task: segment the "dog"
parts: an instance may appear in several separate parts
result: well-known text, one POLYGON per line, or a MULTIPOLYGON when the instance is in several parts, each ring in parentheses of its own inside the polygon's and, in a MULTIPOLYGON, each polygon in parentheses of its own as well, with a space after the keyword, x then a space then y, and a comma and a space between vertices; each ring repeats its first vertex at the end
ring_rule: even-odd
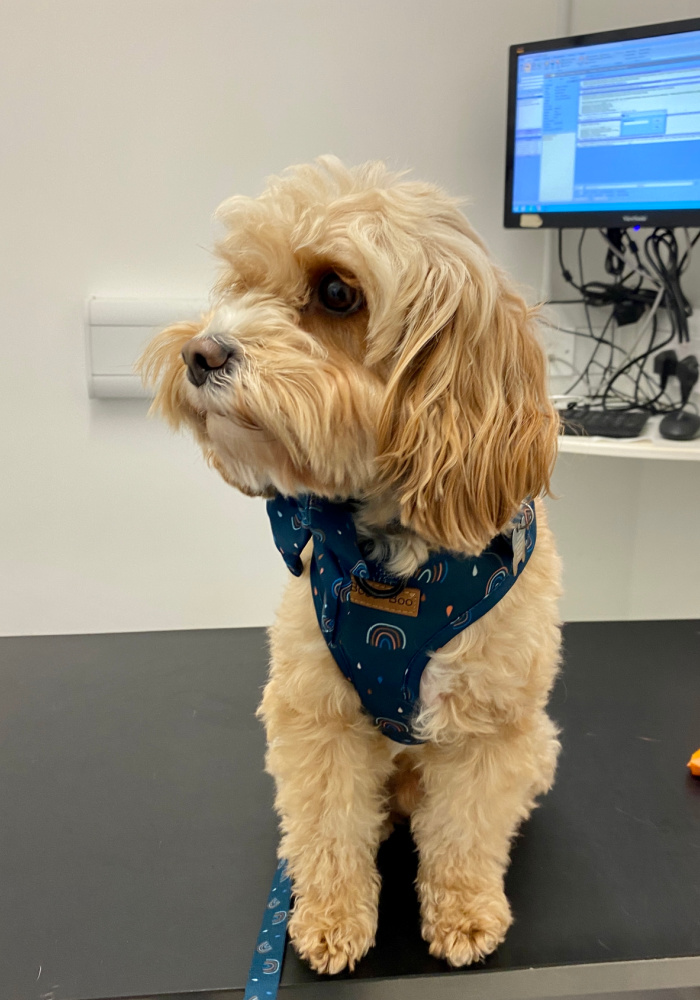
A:
POLYGON ((259 712, 267 733, 266 767, 275 780, 281 842, 296 898, 288 931, 298 953, 320 974, 353 969, 375 941, 379 885, 375 854, 396 818, 408 818, 419 856, 417 884, 423 936, 431 953, 458 967, 481 960, 502 942, 513 917, 502 886, 513 836, 554 778, 559 742, 545 709, 560 659, 560 566, 542 502, 556 455, 558 422, 547 392, 545 356, 538 340, 536 311, 526 305, 452 199, 436 187, 392 173, 380 162, 349 169, 332 156, 273 177, 260 198, 232 197, 217 211, 224 232, 215 249, 222 264, 211 311, 198 322, 176 324, 155 337, 142 359, 143 376, 155 389, 154 409, 175 427, 188 427, 223 480, 244 493, 267 498, 273 530, 285 528, 299 540, 279 547, 293 573, 270 634, 271 666, 259 712), (418 660, 394 686, 388 719, 365 701, 377 696, 360 669, 370 657, 374 689, 383 684, 402 641, 409 659, 412 630, 419 628, 427 596, 437 620, 416 642, 418 660), (446 566, 459 582, 447 604, 439 598, 446 566), (462 595, 487 570, 489 579, 476 604, 462 595), (333 640, 339 615, 349 627, 345 640, 333 640), (379 619, 365 631, 367 613, 379 619))

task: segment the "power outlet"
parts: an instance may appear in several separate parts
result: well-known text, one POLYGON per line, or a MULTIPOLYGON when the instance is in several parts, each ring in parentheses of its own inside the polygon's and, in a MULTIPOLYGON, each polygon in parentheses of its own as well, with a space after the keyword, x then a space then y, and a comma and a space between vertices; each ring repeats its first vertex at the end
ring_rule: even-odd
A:
POLYGON ((570 379, 576 375, 574 336, 552 330, 548 330, 544 336, 544 345, 547 356, 550 379, 570 379))

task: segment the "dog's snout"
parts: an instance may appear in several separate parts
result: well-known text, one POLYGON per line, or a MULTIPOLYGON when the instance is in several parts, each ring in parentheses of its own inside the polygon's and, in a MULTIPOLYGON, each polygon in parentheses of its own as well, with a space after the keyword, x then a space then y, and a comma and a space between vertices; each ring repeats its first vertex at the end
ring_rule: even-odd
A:
POLYGON ((222 345, 211 337, 205 337, 197 336, 188 341, 182 350, 182 358, 187 367, 187 377, 192 384, 199 387, 205 383, 211 372, 222 369, 235 354, 233 350, 222 345))

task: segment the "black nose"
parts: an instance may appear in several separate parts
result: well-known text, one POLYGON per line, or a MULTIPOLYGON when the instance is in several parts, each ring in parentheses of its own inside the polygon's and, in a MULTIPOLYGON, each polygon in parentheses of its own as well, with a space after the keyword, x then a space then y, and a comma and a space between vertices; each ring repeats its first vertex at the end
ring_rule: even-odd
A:
POLYGON ((197 336, 188 341, 182 350, 182 357, 188 369, 187 376, 192 384, 199 387, 205 383, 211 372, 222 369, 234 354, 232 350, 222 345, 210 337, 197 336))

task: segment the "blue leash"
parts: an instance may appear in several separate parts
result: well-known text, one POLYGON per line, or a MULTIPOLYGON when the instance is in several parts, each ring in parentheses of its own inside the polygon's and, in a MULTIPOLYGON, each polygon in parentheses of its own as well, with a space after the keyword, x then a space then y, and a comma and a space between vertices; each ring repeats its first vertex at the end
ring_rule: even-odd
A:
POLYGON ((287 869, 286 861, 282 859, 277 866, 264 914, 248 976, 244 1000, 273 1000, 277 995, 281 976, 286 940, 286 932, 291 896, 291 882, 287 869))

